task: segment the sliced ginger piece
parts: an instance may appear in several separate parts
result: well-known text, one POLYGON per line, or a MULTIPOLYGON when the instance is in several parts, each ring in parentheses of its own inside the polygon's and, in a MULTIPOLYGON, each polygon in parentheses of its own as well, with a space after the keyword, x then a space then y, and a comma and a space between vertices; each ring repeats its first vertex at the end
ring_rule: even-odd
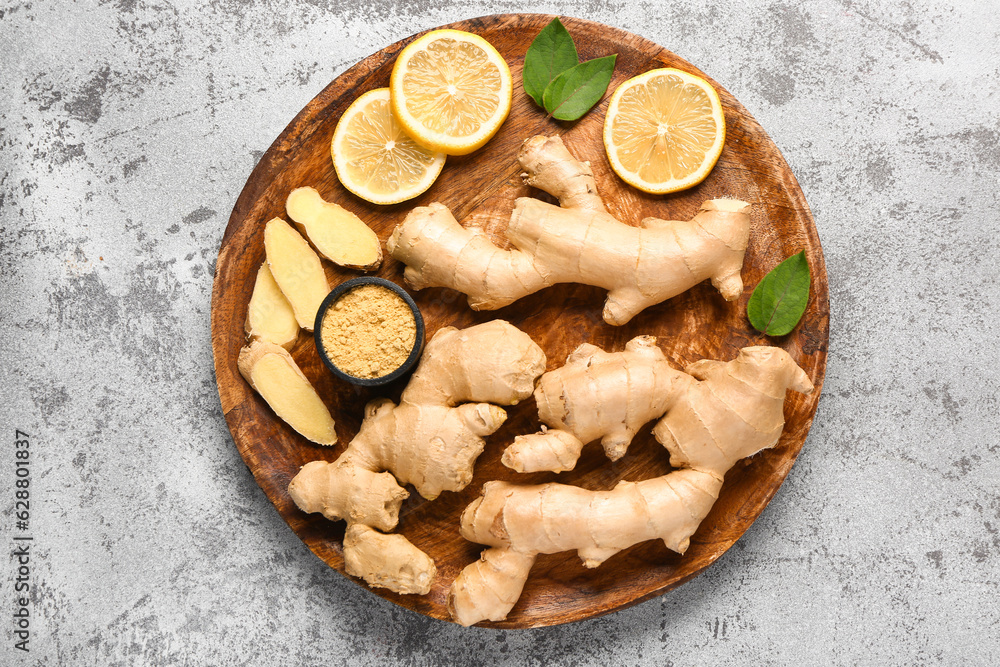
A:
POLYGON ((291 305, 281 291, 265 261, 261 266, 258 272, 253 292, 249 304, 245 328, 248 335, 254 338, 266 341, 290 349, 296 340, 300 328, 291 305))
POLYGON ((326 202, 313 187, 301 187, 292 191, 286 201, 286 212, 323 257, 339 265, 366 271, 376 268, 382 261, 381 244, 377 235, 358 216, 335 203, 326 202))
POLYGON ((282 420, 310 441, 323 445, 335 445, 337 440, 333 420, 328 409, 306 377, 301 371, 290 354, 283 347, 264 341, 256 340, 241 350, 238 360, 239 371, 282 420))
POLYGON ((312 332, 319 305, 331 290, 320 259, 303 237, 285 221, 279 218, 275 218, 267 223, 264 234, 264 241, 268 266, 275 281, 290 304, 300 327, 312 332))

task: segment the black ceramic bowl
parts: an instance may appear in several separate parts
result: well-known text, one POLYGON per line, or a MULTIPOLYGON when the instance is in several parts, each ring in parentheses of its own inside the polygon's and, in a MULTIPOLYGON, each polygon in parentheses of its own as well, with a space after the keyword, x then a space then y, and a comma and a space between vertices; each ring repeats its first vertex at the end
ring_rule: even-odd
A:
POLYGON ((340 379, 355 385, 369 387, 385 385, 402 377, 413 369, 420 357, 424 343, 425 329, 423 318, 415 302, 405 290, 396 284, 385 279, 371 276, 366 276, 349 280, 339 285, 328 294, 319 307, 314 324, 314 336, 316 347, 320 357, 333 374, 340 379), (328 309, 343 295, 354 288, 374 284, 390 290, 402 298, 412 312, 415 320, 416 330, 414 346, 409 355, 402 365, 387 375, 375 378, 360 378, 345 373, 330 360, 324 348, 322 338, 322 323, 328 309))

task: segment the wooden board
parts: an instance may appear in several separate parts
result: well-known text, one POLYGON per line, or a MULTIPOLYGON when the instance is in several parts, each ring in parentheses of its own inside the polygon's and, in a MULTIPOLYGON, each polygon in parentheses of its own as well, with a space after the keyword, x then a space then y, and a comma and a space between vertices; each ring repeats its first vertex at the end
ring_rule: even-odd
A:
MULTIPOLYGON (((344 524, 300 512, 287 495, 287 485, 303 463, 318 459, 334 460, 358 430, 364 404, 378 395, 398 400, 400 383, 373 390, 353 387, 334 379, 318 359, 311 335, 302 332, 292 354, 332 410, 341 445, 328 449, 307 442, 280 421, 237 373, 237 355, 244 342, 244 321, 257 270, 264 258, 263 233, 265 221, 284 214, 284 199, 293 188, 307 185, 359 215, 384 240, 412 207, 440 200, 460 219, 484 224, 499 243, 516 196, 545 196, 522 185, 515 157, 522 140, 537 133, 560 134, 577 158, 590 160, 607 207, 618 218, 636 225, 644 216, 688 220, 704 200, 728 195, 752 202, 752 228, 742 276, 748 288, 741 299, 727 304, 707 282, 634 318, 628 325, 615 328, 601 321, 604 291, 586 286, 554 286, 495 312, 473 312, 461 294, 441 288, 412 293, 426 320, 428 338, 445 325, 464 327, 501 317, 528 332, 547 354, 549 371, 564 364, 567 354, 584 341, 617 352, 635 335, 654 334, 667 355, 679 368, 703 357, 729 360, 745 345, 772 344, 785 348, 807 372, 818 389, 808 397, 791 392, 786 402, 786 427, 778 447, 736 465, 728 474, 720 497, 683 557, 668 551, 659 541, 640 544, 617 555, 597 570, 585 570, 574 552, 539 557, 519 602, 505 622, 486 625, 523 628, 565 623, 611 612, 660 594, 692 578, 723 554, 760 514, 787 475, 804 442, 818 404, 827 358, 829 308, 825 264, 813 220, 794 176, 770 138, 734 97, 713 81, 725 108, 728 137, 718 164, 706 181, 689 191, 667 196, 644 195, 612 174, 600 139, 609 94, 628 78, 657 67, 675 67, 712 80, 681 58, 639 36, 585 20, 563 19, 584 59, 618 53, 614 77, 604 101, 576 124, 548 120, 519 86, 524 55, 531 40, 553 17, 544 15, 502 15, 463 21, 447 26, 480 34, 490 41, 508 61, 516 84, 511 115, 494 139, 474 155, 449 159, 437 183, 421 197, 397 206, 378 207, 352 196, 337 181, 330 157, 330 142, 337 120, 355 98, 370 89, 387 86, 394 58, 412 38, 382 49, 342 74, 305 107, 276 140, 253 171, 234 208, 222 242, 216 269, 211 315, 214 358, 221 403, 235 443, 252 474, 288 524, 316 555, 341 573, 344 524), (812 270, 813 288, 805 318, 792 334, 767 340, 750 327, 744 313, 750 290, 777 263, 804 247, 812 270)), ((458 535, 458 516, 490 478, 532 483, 557 480, 591 489, 609 489, 620 480, 646 479, 669 472, 666 452, 644 428, 622 460, 610 465, 599 446, 588 446, 575 472, 517 475, 500 464, 501 453, 517 434, 535 432, 539 427, 533 399, 510 409, 508 422, 489 440, 473 481, 462 493, 446 493, 431 503, 413 493, 402 509, 399 531, 436 560, 439 575, 429 596, 401 596, 376 588, 373 592, 395 603, 434 618, 448 619, 445 603, 449 585, 463 567, 477 558, 481 549, 458 535)), ((388 257, 376 275, 402 284, 402 265, 388 257)), ((360 274, 325 263, 332 285, 360 274)))

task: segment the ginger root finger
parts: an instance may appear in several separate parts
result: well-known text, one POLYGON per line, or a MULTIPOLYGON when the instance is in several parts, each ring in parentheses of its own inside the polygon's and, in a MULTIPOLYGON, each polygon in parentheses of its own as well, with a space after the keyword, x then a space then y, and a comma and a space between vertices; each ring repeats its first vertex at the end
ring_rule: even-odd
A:
POLYGON ((407 265, 403 278, 415 289, 437 286, 451 287, 468 295, 471 308, 489 310, 503 307, 529 294, 558 283, 584 283, 609 290, 603 318, 612 325, 623 325, 644 308, 664 301, 709 278, 727 300, 737 299, 743 291, 740 272, 749 235, 748 203, 730 198, 706 201, 698 214, 690 221, 643 220, 640 227, 627 226, 607 213, 599 198, 589 165, 572 158, 559 137, 532 137, 524 143, 519 158, 526 182, 559 198, 561 208, 533 198, 518 198, 505 233, 513 248, 503 251, 478 229, 462 227, 441 203, 413 209, 393 232, 386 246, 392 256, 407 265))
POLYGON ((573 434, 557 429, 550 429, 534 434, 516 436, 513 444, 506 448, 501 457, 502 464, 517 472, 525 473, 545 471, 560 472, 571 470, 575 467, 585 443, 576 438, 573 434))
POLYGON ((504 320, 494 320, 464 329, 448 327, 438 330, 425 349, 418 368, 411 378, 401 397, 401 403, 453 406, 470 402, 515 405, 532 395, 536 382, 545 369, 546 359, 544 352, 528 335, 504 320))
POLYGON ((464 404, 454 408, 443 405, 426 405, 402 402, 398 406, 386 399, 375 399, 366 408, 366 418, 353 444, 358 443, 354 450, 348 450, 362 466, 390 470, 401 484, 412 484, 424 498, 434 499, 444 491, 459 491, 471 481, 473 467, 485 444, 483 438, 497 430, 506 419, 505 410, 490 404, 464 404), (426 454, 417 455, 417 447, 428 447, 426 454), (432 465, 428 460, 429 456, 436 457, 432 465))
MULTIPOLYGON (((396 527, 401 501, 408 495, 402 484, 412 484, 420 495, 431 500, 444 491, 459 491, 471 482, 474 464, 484 447, 484 437, 496 431, 506 419, 506 412, 496 404, 513 405, 530 396, 546 362, 544 352, 523 332, 499 319, 462 330, 447 327, 438 331, 426 345, 421 361, 403 392, 398 405, 387 399, 369 401, 359 432, 336 462, 314 461, 302 467, 289 486, 289 495, 304 512, 320 512, 330 520, 346 519, 349 531, 355 524, 388 531, 396 527)), ((391 550, 385 562, 369 563, 364 551, 355 554, 357 571, 407 572, 407 549, 391 550)), ((378 575, 379 584, 399 592, 411 592, 396 578, 378 575)))
POLYGON ((496 310, 553 283, 535 269, 532 258, 518 250, 505 251, 495 246, 480 228, 463 228, 448 208, 435 201, 427 206, 413 209, 394 230, 385 245, 391 256, 405 263, 404 278, 407 284, 417 291, 429 287, 446 286, 466 294, 471 307, 476 310, 496 310))
POLYGON ((319 306, 330 291, 330 287, 320 259, 303 237, 286 222, 277 217, 267 223, 264 234, 264 242, 268 266, 276 282, 291 306, 300 327, 312 332, 319 306))
POLYGON ((381 263, 382 257, 381 244, 375 232, 353 213, 335 203, 325 201, 315 189, 310 187, 301 187, 291 191, 286 201, 286 211, 288 215, 323 257, 339 265, 365 271, 373 269, 381 263))
POLYGON ((522 554, 509 548, 492 548, 484 551, 479 561, 465 568, 455 580, 449 592, 448 601, 449 612, 455 622, 466 627, 483 620, 498 621, 504 620, 519 598, 536 556, 522 554))
POLYGON ((261 266, 257 275, 253 292, 249 304, 245 327, 246 333, 253 338, 260 339, 290 349, 296 341, 300 328, 291 305, 284 296, 265 262, 261 266))
POLYGON ((343 549, 346 573, 363 579, 370 586, 390 589, 398 593, 425 595, 430 592, 432 582, 436 574, 436 567, 432 559, 403 536, 398 534, 388 535, 382 534, 363 524, 355 523, 348 528, 344 538, 343 549))
POLYGON ((238 359, 238 369, 254 390, 258 392, 279 417, 307 439, 320 445, 334 445, 337 440, 333 419, 329 411, 287 350, 275 344, 259 340, 255 340, 241 350, 238 359))
POLYGON ((520 175, 525 184, 547 192, 558 199, 562 207, 570 209, 587 210, 603 213, 607 211, 598 193, 592 169, 589 162, 578 160, 572 156, 559 136, 548 137, 537 135, 524 141, 518 156, 519 163, 525 171, 520 175))

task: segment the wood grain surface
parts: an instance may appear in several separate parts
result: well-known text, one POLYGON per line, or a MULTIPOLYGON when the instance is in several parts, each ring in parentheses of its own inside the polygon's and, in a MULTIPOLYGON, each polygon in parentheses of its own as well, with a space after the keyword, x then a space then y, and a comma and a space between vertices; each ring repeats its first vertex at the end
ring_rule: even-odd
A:
MULTIPOLYGON (((752 202, 752 228, 742 276, 747 288, 742 298, 729 304, 706 282, 637 316, 624 327, 612 327, 601 320, 605 292, 578 284, 554 286, 494 312, 472 312, 463 295, 443 288, 412 293, 426 320, 428 338, 444 325, 463 327, 503 317, 529 334, 548 355, 548 370, 561 366, 572 349, 585 342, 618 352, 634 335, 654 335, 670 360, 680 367, 702 358, 733 359, 740 347, 758 344, 781 345, 805 370, 818 389, 808 397, 791 392, 786 402, 786 427, 777 447, 738 464, 727 475, 721 496, 682 556, 669 552, 659 540, 637 545, 615 556, 597 570, 586 570, 574 552, 539 557, 519 602, 506 621, 485 626, 521 628, 559 624, 604 614, 656 596, 695 576, 730 548, 762 511, 786 477, 807 436, 821 392, 827 357, 829 310, 825 263, 814 223, 796 179, 770 138, 734 97, 692 65, 643 37, 580 19, 562 19, 578 45, 581 60, 618 53, 617 65, 606 98, 578 123, 563 123, 546 118, 519 86, 524 55, 532 39, 552 15, 501 15, 463 21, 446 26, 483 35, 508 60, 515 84, 511 115, 497 135, 482 149, 467 157, 449 158, 438 181, 417 199, 387 208, 369 204, 348 193, 337 181, 330 157, 330 142, 337 120, 355 98, 370 89, 387 86, 395 56, 412 38, 396 43, 363 60, 332 82, 294 118, 258 163, 233 209, 217 261, 211 312, 214 359, 221 404, 236 446, 254 477, 294 532, 330 567, 343 573, 342 541, 345 525, 297 510, 287 493, 288 483, 304 463, 317 459, 334 460, 357 432, 366 402, 381 395, 398 400, 402 383, 364 390, 336 380, 320 362, 311 335, 302 331, 292 354, 334 414, 340 445, 328 449, 308 442, 280 421, 237 372, 237 355, 245 340, 244 323, 257 269, 264 259, 263 234, 265 221, 284 214, 285 197, 294 188, 307 185, 359 215, 384 241, 411 208, 439 200, 461 220, 483 224, 499 244, 516 196, 546 196, 521 184, 516 157, 521 141, 535 134, 561 134, 570 151, 593 166, 599 190, 612 214, 631 225, 648 216, 688 220, 705 199, 729 196, 752 202), (706 78, 718 89, 725 111, 728 135, 720 160, 708 178, 694 189, 668 196, 647 195, 623 183, 611 171, 600 139, 609 96, 626 79, 657 67, 675 67, 706 78), (814 279, 806 316, 790 335, 772 340, 751 329, 744 312, 751 290, 773 266, 804 247, 814 279)), ((428 596, 401 596, 376 588, 373 592, 397 604, 437 619, 448 619, 445 603, 449 585, 462 568, 477 558, 482 547, 465 541, 458 533, 459 513, 477 496, 484 482, 495 478, 528 483, 558 481, 593 489, 609 489, 620 480, 638 481, 669 472, 667 452, 643 428, 624 458, 611 465, 599 446, 589 446, 573 472, 518 475, 500 464, 500 454, 517 434, 536 432, 539 426, 533 399, 508 410, 509 420, 488 442, 471 484, 461 493, 446 493, 431 503, 413 493, 403 506, 398 530, 437 561, 438 576, 428 596)), ((402 266, 389 257, 375 274, 402 284, 402 266)), ((325 263, 332 286, 361 274, 325 263)))

